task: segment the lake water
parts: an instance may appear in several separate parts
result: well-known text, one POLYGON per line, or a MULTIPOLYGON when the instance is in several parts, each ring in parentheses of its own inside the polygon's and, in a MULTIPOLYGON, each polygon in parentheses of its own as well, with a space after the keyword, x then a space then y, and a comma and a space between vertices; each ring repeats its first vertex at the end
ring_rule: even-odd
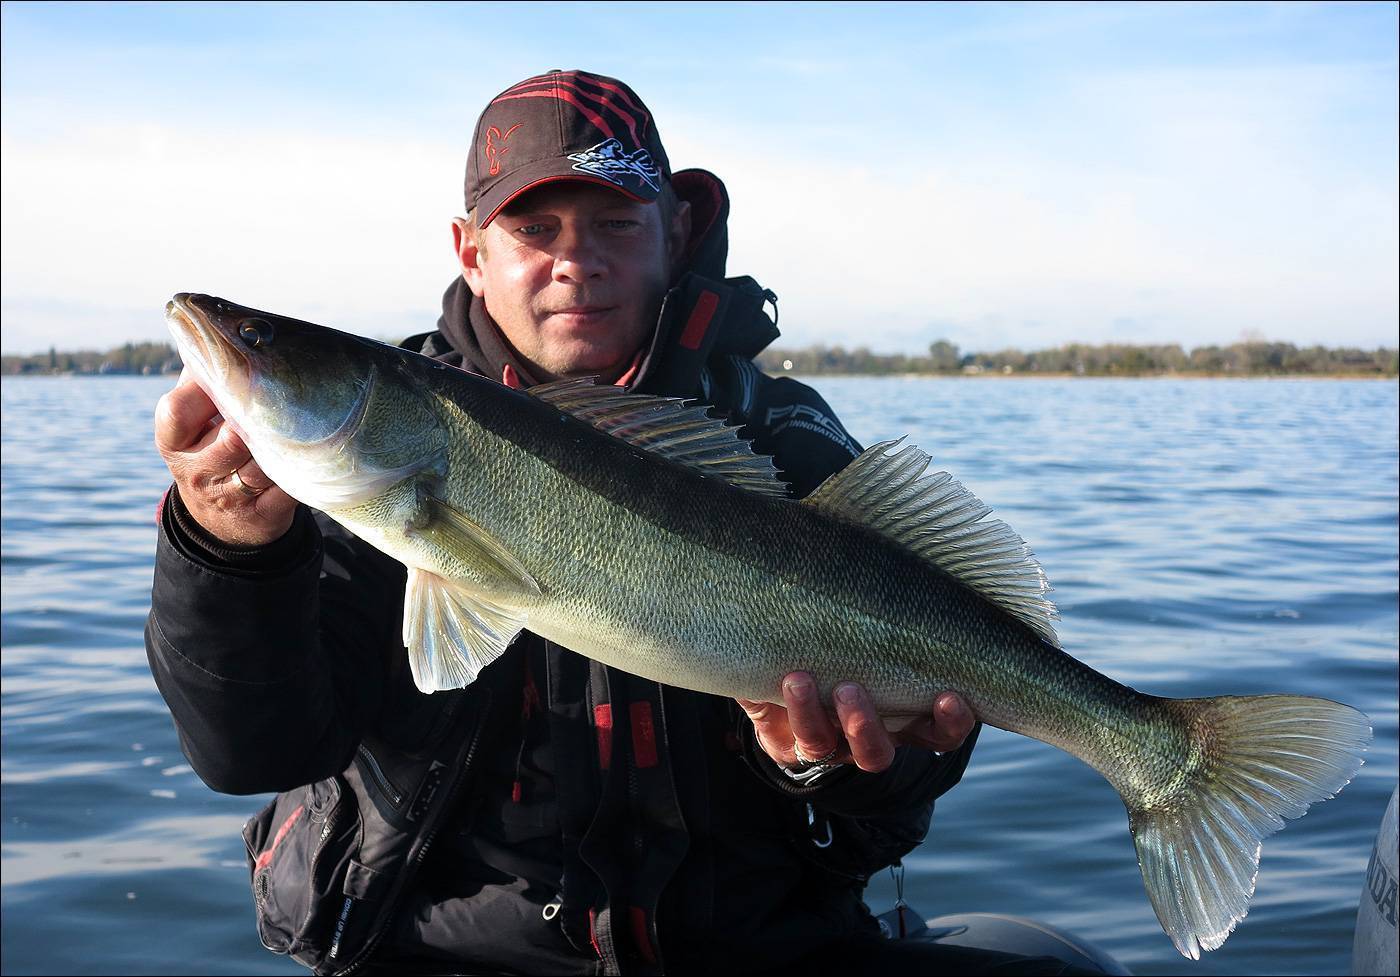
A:
MULTIPOLYGON (((1396 382, 832 378, 817 383, 855 435, 866 443, 908 433, 1031 542, 1056 589, 1064 647, 1085 662, 1144 691, 1171 696, 1264 692, 1307 693, 1345 701, 1369 713, 1377 735, 1362 773, 1346 790, 1266 842, 1253 909, 1224 947, 1196 965, 1178 956, 1158 926, 1144 894, 1123 810, 1113 790, 1088 767, 1048 746, 996 730, 986 731, 963 783, 939 803, 930 838, 907 862, 906 898, 925 915, 984 910, 1035 917, 1098 943, 1139 973, 1334 974, 1349 970, 1355 914, 1370 848, 1397 775, 1397 386, 1396 382)), ((239 827, 262 799, 213 794, 189 770, 147 668, 141 638, 151 579, 155 504, 169 479, 151 444, 151 410, 169 378, 6 378, 3 382, 3 768, 3 961, 5 974, 237 974, 305 972, 262 949, 254 931, 239 827)), ((877 912, 893 903, 893 883, 881 877, 868 895, 877 912)))

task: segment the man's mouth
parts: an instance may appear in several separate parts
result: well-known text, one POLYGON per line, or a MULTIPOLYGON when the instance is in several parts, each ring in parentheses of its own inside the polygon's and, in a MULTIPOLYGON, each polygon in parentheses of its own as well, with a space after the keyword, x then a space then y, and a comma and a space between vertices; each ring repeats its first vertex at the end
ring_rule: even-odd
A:
POLYGON ((603 319, 616 310, 616 306, 604 306, 588 305, 586 306, 576 306, 559 309, 549 313, 553 317, 559 318, 578 324, 586 324, 598 321, 603 319))

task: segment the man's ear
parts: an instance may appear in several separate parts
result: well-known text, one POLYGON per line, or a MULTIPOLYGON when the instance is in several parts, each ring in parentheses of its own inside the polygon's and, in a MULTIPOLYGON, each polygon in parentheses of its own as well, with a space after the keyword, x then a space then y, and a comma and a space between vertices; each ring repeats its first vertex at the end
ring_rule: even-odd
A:
POLYGON ((473 294, 479 297, 483 296, 483 274, 480 263, 483 255, 477 241, 477 233, 484 233, 484 229, 478 232, 465 218, 453 218, 453 241, 462 275, 473 294))
POLYGON ((691 205, 687 201, 679 200, 675 209, 668 232, 668 242, 673 276, 687 255, 692 226, 691 205))

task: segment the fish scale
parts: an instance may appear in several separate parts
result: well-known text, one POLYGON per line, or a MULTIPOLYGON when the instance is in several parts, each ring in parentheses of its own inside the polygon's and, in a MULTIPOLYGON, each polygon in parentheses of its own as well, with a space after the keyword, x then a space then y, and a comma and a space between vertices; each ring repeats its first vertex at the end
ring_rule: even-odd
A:
POLYGON ((814 673, 825 699, 838 681, 859 681, 892 727, 929 714, 936 694, 956 690, 982 721, 1053 744, 1089 763, 1112 783, 1124 801, 1146 889, 1158 919, 1178 950, 1189 958, 1219 946, 1247 912, 1263 838, 1342 788, 1357 772, 1372 731, 1364 715, 1342 704, 1310 697, 1269 695, 1167 700, 1135 691, 1079 662, 1060 648, 1045 574, 1023 541, 948 473, 930 472, 927 454, 898 442, 875 445, 801 502, 788 499, 770 461, 754 455, 732 430, 689 405, 570 379, 519 392, 404 350, 204 296, 181 293, 166 310, 183 359, 229 421, 237 426, 263 470, 289 494, 331 516, 409 568, 403 633, 415 681, 426 692, 465 686, 524 629, 649 680, 721 695, 780 702, 780 678, 798 668, 814 673))

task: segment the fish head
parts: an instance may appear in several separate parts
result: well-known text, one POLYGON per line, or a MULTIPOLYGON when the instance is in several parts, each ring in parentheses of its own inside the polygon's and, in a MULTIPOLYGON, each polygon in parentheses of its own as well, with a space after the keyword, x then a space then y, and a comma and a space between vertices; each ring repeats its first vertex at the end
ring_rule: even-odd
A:
POLYGON ((355 391, 366 383, 367 358, 348 355, 346 339, 359 346, 358 338, 321 326, 245 307, 207 294, 178 293, 166 307, 167 323, 174 335, 183 360, 226 417, 239 429, 298 443, 317 443, 342 427, 356 400, 355 391))
POLYGON ((304 321, 245 307, 221 298, 195 293, 178 293, 166 306, 166 318, 184 363, 227 421, 242 437, 266 474, 288 493, 314 507, 328 509, 360 504, 389 484, 422 468, 438 468, 444 436, 426 390, 416 386, 404 364, 408 354, 379 342, 304 321))

